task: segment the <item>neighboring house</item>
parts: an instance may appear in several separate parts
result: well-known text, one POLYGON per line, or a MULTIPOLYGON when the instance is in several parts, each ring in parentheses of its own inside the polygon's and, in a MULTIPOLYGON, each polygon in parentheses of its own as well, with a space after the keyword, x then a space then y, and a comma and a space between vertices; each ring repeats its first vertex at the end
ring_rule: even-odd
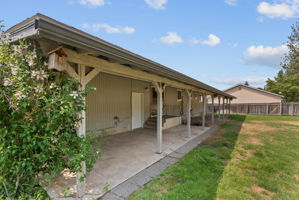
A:
POLYGON ((249 86, 243 84, 239 84, 225 90, 223 91, 225 92, 236 97, 236 98, 231 101, 232 104, 238 104, 247 103, 245 104, 252 103, 279 103, 283 100, 283 96, 260 89, 259 89, 249 86))
MULTIPOLYGON (((117 46, 72 27, 40 14, 36 14, 7 30, 6 32, 13 41, 22 38, 30 39, 41 49, 44 54, 49 56, 49 68, 55 70, 64 71, 81 82, 82 88, 87 87, 95 87, 96 89, 86 99, 87 110, 81 113, 83 119, 78 130, 78 136, 84 136, 86 131, 100 131, 104 130, 112 134, 131 131, 146 126, 156 129, 155 139, 158 153, 162 153, 162 137, 163 129, 181 124, 184 119, 186 122, 186 128, 189 138, 191 135, 191 116, 205 116, 207 95, 215 98, 230 99, 235 97, 169 68, 117 46)), ((79 186, 83 184, 79 180, 78 184, 80 189, 78 189, 79 196, 83 196, 84 188, 79 186)))

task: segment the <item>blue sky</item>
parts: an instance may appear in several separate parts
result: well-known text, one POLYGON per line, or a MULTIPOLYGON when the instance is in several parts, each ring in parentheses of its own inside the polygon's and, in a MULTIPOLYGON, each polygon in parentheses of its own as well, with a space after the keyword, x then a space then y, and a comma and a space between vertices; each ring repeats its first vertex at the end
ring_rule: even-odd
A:
POLYGON ((295 23, 299 12, 299 0, 209 0, 112 0, 53 0, 49 1, 31 0, 1 0, 1 6, 0 19, 4 20, 4 24, 7 28, 37 13, 41 13, 127 49, 220 89, 224 89, 238 83, 244 83, 246 79, 251 86, 263 87, 265 80, 274 77, 279 69, 280 58, 288 51, 284 44, 291 31, 290 26, 295 23))

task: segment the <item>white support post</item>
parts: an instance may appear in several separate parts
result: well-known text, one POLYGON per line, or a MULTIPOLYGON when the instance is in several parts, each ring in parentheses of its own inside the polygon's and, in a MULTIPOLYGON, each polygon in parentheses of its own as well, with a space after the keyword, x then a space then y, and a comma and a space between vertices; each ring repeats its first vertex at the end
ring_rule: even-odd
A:
MULTIPOLYGON (((86 171, 86 164, 85 162, 81 162, 81 172, 78 172, 76 178, 77 193, 77 197, 81 200, 85 193, 86 183, 85 179, 86 171)), ((80 116, 82 119, 80 123, 77 134, 80 137, 85 137, 86 129, 86 115, 85 111, 80 112, 80 116)), ((86 85, 85 78, 85 65, 83 65, 79 64, 78 67, 79 76, 79 80, 81 85, 80 90, 84 90, 86 85)), ((85 99, 84 100, 85 102, 85 99)))
POLYGON ((231 112, 231 99, 229 99, 229 110, 228 111, 230 116, 231 112))
POLYGON ((222 117, 224 120, 225 114, 225 97, 223 97, 223 101, 222 110, 222 117))
POLYGON ((226 105, 225 114, 228 115, 228 108, 229 100, 230 99, 226 98, 226 105))
POLYGON ((221 114, 221 98, 222 97, 218 96, 218 120, 220 120, 221 114))
POLYGON ((157 93, 157 153, 162 153, 162 138, 163 120, 163 97, 162 99, 163 91, 163 87, 162 83, 157 82, 153 82, 154 87, 157 93))
POLYGON ((211 95, 212 105, 212 125, 213 127, 215 123, 214 116, 214 111, 215 113, 214 106, 214 95, 211 95))
POLYGON ((187 114, 187 123, 188 137, 191 137, 191 108, 192 102, 191 104, 192 96, 192 92, 191 90, 187 90, 186 88, 186 92, 188 97, 187 114))
POLYGON ((206 103, 207 99, 206 98, 206 94, 203 94, 203 105, 202 120, 202 126, 203 130, 205 127, 206 113, 206 103))

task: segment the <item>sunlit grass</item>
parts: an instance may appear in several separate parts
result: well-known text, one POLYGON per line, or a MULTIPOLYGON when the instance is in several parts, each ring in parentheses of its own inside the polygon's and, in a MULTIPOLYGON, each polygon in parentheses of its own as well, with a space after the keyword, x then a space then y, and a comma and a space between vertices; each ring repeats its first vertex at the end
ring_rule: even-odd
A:
POLYGON ((299 121, 299 117, 273 116, 240 116, 234 115, 231 122, 227 122, 221 125, 219 130, 210 138, 187 154, 177 163, 166 170, 157 178, 147 184, 141 189, 137 191, 127 198, 130 200, 150 200, 161 199, 165 200, 186 199, 243 199, 299 199, 299 124, 294 123, 288 124, 282 121, 299 121))

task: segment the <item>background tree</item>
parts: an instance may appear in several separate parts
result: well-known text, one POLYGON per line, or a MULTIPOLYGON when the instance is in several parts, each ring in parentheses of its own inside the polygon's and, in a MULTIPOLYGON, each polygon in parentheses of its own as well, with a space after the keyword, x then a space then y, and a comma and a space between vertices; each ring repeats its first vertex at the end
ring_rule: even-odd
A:
POLYGON ((286 75, 290 75, 299 74, 299 21, 298 21, 290 28, 292 29, 292 33, 291 34, 288 38, 287 46, 289 51, 287 55, 285 55, 284 60, 283 64, 282 62, 282 67, 285 74, 286 75))
POLYGON ((292 32, 288 39, 287 46, 289 51, 285 56, 282 64, 282 68, 277 75, 273 80, 269 79, 267 80, 265 88, 266 90, 274 93, 283 95, 287 102, 294 101, 299 101, 299 22, 296 22, 291 28, 292 32))

